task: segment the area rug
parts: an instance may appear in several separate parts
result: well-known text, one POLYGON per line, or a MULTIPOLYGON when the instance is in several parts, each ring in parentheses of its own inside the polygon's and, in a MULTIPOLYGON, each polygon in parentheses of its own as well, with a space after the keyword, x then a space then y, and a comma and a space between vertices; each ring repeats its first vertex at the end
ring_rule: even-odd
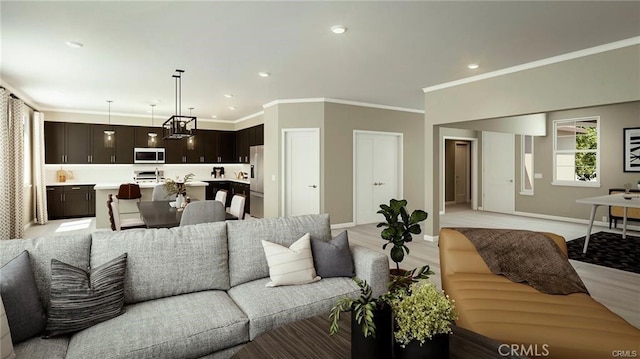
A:
POLYGON ((585 237, 581 237, 567 242, 568 252, 569 259, 585 262, 640 274, 640 237, 627 235, 624 240, 620 234, 605 232, 597 232, 590 236, 588 248, 586 254, 582 253, 585 237))

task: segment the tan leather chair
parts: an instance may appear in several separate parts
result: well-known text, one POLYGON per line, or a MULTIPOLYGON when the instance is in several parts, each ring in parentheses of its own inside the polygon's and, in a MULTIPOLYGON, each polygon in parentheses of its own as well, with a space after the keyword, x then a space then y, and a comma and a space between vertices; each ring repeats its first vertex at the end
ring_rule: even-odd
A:
MULTIPOLYGON (((468 238, 459 232, 451 229, 441 229, 439 237, 439 247, 441 275, 443 290, 454 300, 459 317, 455 324, 501 342, 509 344, 515 343, 537 349, 538 354, 547 353, 546 358, 613 358, 612 353, 617 350, 635 350, 640 356, 640 330, 633 326, 585 293, 576 293, 568 295, 555 295, 545 294, 523 283, 515 283, 503 276, 493 274, 468 238)), ((548 233, 566 256, 567 250, 564 238, 548 233)))

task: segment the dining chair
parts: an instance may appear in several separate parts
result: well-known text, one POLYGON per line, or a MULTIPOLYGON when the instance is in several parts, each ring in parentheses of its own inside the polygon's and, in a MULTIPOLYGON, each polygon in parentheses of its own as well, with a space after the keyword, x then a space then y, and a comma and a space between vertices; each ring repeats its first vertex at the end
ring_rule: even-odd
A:
POLYGON ((164 185, 160 184, 156 185, 153 189, 152 196, 152 201, 174 201, 176 198, 176 194, 168 195, 164 187, 164 185))
POLYGON ((206 200, 202 201, 197 201, 189 203, 185 208, 182 214, 180 222, 180 226, 190 225, 202 223, 221 221, 225 221, 225 208, 223 204, 216 200, 206 200))
POLYGON ((109 193, 107 202, 109 218, 112 230, 117 231, 134 228, 147 228, 143 220, 139 218, 131 218, 121 219, 120 216, 118 202, 113 201, 113 195, 109 193))
POLYGON ((245 204, 245 196, 240 194, 235 194, 232 198, 231 204, 228 211, 231 215, 236 216, 239 220, 244 219, 245 209, 244 210, 245 204))
POLYGON ((217 191, 215 196, 215 200, 221 202, 225 208, 226 206, 226 200, 228 191, 223 189, 221 189, 217 191))
POLYGON ((134 183, 126 183, 119 186, 118 194, 116 196, 118 204, 118 208, 121 214, 125 214, 138 213, 138 211, 132 210, 126 211, 126 207, 132 208, 129 206, 125 206, 125 212, 120 205, 120 201, 136 200, 134 201, 140 202, 142 197, 140 188, 138 184, 134 183))

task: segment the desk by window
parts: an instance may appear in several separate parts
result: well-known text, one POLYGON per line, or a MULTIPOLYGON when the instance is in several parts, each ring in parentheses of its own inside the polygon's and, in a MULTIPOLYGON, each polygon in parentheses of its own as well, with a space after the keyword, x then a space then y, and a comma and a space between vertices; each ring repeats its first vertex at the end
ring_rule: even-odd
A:
MULTIPOLYGON (((180 226, 180 222, 183 211, 179 211, 168 203, 172 201, 144 201, 142 202, 138 202, 137 205, 143 220, 147 228, 168 228, 180 226)), ((237 220, 237 217, 227 213, 225 220, 237 220)))
POLYGON ((628 208, 640 208, 640 198, 624 199, 622 194, 613 194, 611 195, 601 196, 575 200, 578 203, 592 205, 590 216, 589 224, 582 253, 586 253, 596 213, 598 206, 616 206, 623 207, 624 211, 623 222, 623 229, 622 238, 626 239, 628 208))

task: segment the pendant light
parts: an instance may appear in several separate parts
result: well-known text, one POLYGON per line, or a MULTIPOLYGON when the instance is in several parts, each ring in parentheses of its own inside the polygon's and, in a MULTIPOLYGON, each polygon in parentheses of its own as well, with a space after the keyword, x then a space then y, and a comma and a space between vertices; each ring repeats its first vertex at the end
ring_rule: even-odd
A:
POLYGON ((112 148, 114 147, 115 139, 115 131, 111 128, 110 117, 110 111, 112 100, 107 100, 108 106, 108 129, 104 130, 104 147, 107 148, 112 148))
POLYGON ((194 131, 197 127, 197 121, 195 116, 182 116, 181 109, 181 76, 186 71, 177 69, 175 74, 171 76, 175 78, 176 96, 175 115, 171 116, 168 120, 163 123, 163 133, 164 131, 163 139, 181 139, 188 138, 194 135, 194 131))
MULTIPOLYGON (((157 143, 156 141, 157 133, 153 132, 148 132, 148 137, 147 146, 152 148, 156 147, 157 143)), ((154 110, 155 104, 151 104, 151 127, 155 126, 154 125, 154 110)))
MULTIPOLYGON (((187 139, 187 150, 194 150, 195 148, 195 134, 193 135, 187 139)), ((190 107, 189 110, 189 116, 191 116, 193 108, 194 107, 190 107)))

